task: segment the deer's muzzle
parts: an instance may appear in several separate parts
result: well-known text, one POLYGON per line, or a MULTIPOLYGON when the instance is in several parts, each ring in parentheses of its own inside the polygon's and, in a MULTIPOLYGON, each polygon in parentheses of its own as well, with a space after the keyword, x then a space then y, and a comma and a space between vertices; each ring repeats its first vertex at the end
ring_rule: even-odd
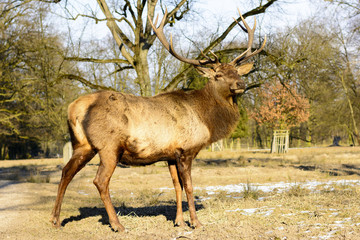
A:
POLYGON ((242 81, 236 81, 232 86, 230 89, 232 93, 236 94, 240 94, 244 92, 245 88, 245 83, 242 81))

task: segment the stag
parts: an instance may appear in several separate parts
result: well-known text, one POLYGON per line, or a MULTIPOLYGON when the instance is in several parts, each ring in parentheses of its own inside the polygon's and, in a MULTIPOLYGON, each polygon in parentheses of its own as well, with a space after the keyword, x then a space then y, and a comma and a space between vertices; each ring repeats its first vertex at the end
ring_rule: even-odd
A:
POLYGON ((56 227, 60 227, 59 219, 62 201, 68 184, 79 171, 98 153, 100 157, 100 162, 96 176, 93 182, 98 190, 107 212, 112 229, 116 231, 124 231, 124 227, 119 221, 109 195, 109 182, 115 168, 118 163, 129 165, 146 165, 161 161, 167 161, 170 174, 175 188, 177 209, 175 222, 175 226, 185 226, 182 209, 182 190, 185 189, 190 215, 191 226, 197 228, 202 226, 196 214, 191 176, 191 169, 192 161, 202 148, 230 134, 239 120, 239 115, 236 97, 244 91, 245 85, 240 76, 248 73, 253 67, 253 63, 246 63, 248 59, 257 54, 265 47, 266 38, 258 50, 252 52, 252 45, 256 23, 255 19, 254 28, 250 28, 239 11, 244 27, 238 22, 239 26, 248 34, 248 49, 229 63, 221 63, 215 54, 202 60, 189 59, 181 56, 175 51, 170 36, 170 44, 166 39, 163 30, 167 17, 166 11, 159 27, 156 27, 158 16, 154 24, 149 20, 157 37, 168 51, 176 58, 181 61, 192 65, 204 76, 210 79, 203 89, 187 91, 180 90, 163 93, 152 97, 142 97, 111 91, 102 91, 80 97, 70 104, 68 108, 68 123, 73 149, 73 154, 70 160, 63 169, 54 208, 52 212, 51 222, 56 227))

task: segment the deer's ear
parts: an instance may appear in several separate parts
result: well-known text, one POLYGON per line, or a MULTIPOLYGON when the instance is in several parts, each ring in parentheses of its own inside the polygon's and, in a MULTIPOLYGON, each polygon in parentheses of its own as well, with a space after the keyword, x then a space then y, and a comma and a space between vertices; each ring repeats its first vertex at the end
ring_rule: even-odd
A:
POLYGON ((203 76, 209 78, 213 77, 215 75, 215 71, 213 69, 209 68, 196 66, 195 69, 203 76))
POLYGON ((244 75, 250 72, 253 67, 254 63, 252 61, 251 63, 247 63, 239 66, 238 68, 237 66, 237 71, 240 76, 243 75, 244 75))

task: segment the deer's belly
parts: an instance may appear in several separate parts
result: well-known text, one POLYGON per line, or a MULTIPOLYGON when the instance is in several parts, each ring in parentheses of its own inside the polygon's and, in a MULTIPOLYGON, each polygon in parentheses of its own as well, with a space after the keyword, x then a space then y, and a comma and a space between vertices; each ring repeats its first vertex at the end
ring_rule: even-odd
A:
POLYGON ((159 161, 164 161, 175 160, 175 158, 174 154, 170 153, 163 153, 153 154, 146 157, 136 154, 125 151, 121 158, 120 160, 119 158, 119 162, 126 165, 136 166, 140 166, 149 165, 159 161))

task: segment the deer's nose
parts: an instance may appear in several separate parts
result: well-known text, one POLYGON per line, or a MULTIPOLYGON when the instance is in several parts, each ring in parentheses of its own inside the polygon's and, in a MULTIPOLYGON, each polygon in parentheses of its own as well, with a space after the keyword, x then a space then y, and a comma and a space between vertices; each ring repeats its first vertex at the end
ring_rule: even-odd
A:
POLYGON ((240 89, 245 89, 245 83, 242 81, 238 81, 236 84, 237 88, 240 89))

